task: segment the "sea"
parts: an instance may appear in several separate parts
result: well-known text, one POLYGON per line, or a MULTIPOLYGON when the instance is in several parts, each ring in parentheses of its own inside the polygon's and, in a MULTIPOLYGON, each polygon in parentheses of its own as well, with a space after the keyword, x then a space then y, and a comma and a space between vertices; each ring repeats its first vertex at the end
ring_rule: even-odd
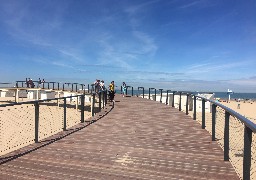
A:
MULTIPOLYGON (((234 94, 230 94, 230 99, 235 100, 235 99, 246 100, 256 100, 256 93, 232 93, 234 94)), ((224 99, 222 100, 227 100, 229 98, 229 94, 226 92, 191 92, 196 95, 196 94, 200 93, 198 94, 205 93, 214 93, 214 97, 217 98, 224 99)), ((139 95, 143 93, 142 90, 134 90, 133 93, 133 95, 139 95)), ((130 95, 132 94, 132 92, 131 90, 127 90, 127 94, 130 95)), ((121 91, 119 90, 117 90, 116 93, 121 94, 121 91)), ((144 93, 147 94, 150 92, 147 90, 145 90, 144 93)), ((160 91, 158 90, 155 92, 158 94, 160 94, 160 91)), ((155 93, 153 89, 150 93, 153 94, 155 93)), ((163 91, 163 93, 166 93, 166 91, 163 91)))

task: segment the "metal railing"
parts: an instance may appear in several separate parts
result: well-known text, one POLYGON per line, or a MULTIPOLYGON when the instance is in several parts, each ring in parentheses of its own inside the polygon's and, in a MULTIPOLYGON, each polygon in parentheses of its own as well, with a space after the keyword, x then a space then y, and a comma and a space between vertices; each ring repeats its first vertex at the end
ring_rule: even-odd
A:
MULTIPOLYGON (((4 104, 0 104, 0 119, 1 123, 0 130, 0 140, 1 144, 0 149, 0 154, 1 156, 15 150, 26 146, 33 143, 37 143, 46 138, 59 132, 68 130, 71 127, 77 124, 86 122, 84 120, 94 116, 96 113, 101 112, 101 109, 106 107, 107 103, 107 90, 98 94, 85 95, 85 94, 42 100, 14 103, 4 104), (87 100, 85 103, 85 99, 87 100)), ((92 117, 90 121, 89 123, 93 122, 92 117)), ((111 108, 114 108, 113 104, 111 108)))
MULTIPOLYGON (((223 157, 224 161, 231 161, 231 162, 241 179, 256 179, 256 125, 250 120, 229 108, 216 101, 191 93, 192 92, 166 90, 166 96, 164 101, 163 93, 163 89, 159 89, 160 94, 156 94, 157 88, 149 88, 147 98, 151 100, 157 101, 159 95, 159 102, 166 104, 179 109, 179 111, 184 111, 186 114, 191 116, 193 120, 197 120, 201 125, 202 129, 206 129, 212 136, 212 141, 217 141, 224 150, 223 157), (154 94, 150 93, 154 90, 154 94)), ((91 116, 94 116, 96 112, 100 112, 102 107, 105 107, 107 103, 107 91, 104 91, 97 94, 93 93, 91 95, 91 116), (98 111, 96 107, 98 103, 98 111)), ((34 119, 35 123, 34 134, 34 141, 38 142, 40 138, 40 127, 39 123, 41 107, 41 103, 45 102, 45 100, 40 100, 40 101, 17 103, 15 104, 32 104, 34 107, 34 119)), ((62 107, 63 119, 62 128, 64 131, 67 127, 67 112, 68 108, 67 101, 70 97, 65 97, 61 98, 57 98, 48 100, 46 101, 62 101, 62 107)), ((84 99, 84 94, 73 96, 74 97, 80 97, 80 122, 84 122, 84 99)), ((145 87, 138 87, 137 97, 145 98, 145 87)), ((66 90, 65 85, 72 85, 71 90, 77 90, 78 83, 64 83, 62 91, 66 90)), ((127 88, 131 88, 133 97, 134 96, 133 87, 129 86, 127 88)), ((50 88, 49 83, 55 84, 52 82, 48 82, 48 88, 50 88)), ((4 105, 7 106, 14 106, 13 105, 4 105)), ((88 93, 89 91, 89 84, 88 86, 88 93)), ((0 108, 4 106, 1 104, 0 108)))
MULTIPOLYGON (((86 84, 77 83, 63 82, 65 83, 57 82, 51 82, 53 81, 45 82, 33 81, 33 83, 36 83, 35 88, 49 89, 56 90, 68 91, 77 92, 80 90, 82 90, 85 94, 86 88, 86 84)), ((16 87, 19 88, 28 88, 28 85, 26 81, 16 81, 16 87)), ((88 83, 87 88, 87 93, 90 93, 90 86, 88 83)))
MULTIPOLYGON (((177 108, 181 111, 183 110, 187 115, 191 115, 192 118, 200 122, 202 129, 206 129, 210 133, 212 137, 212 141, 217 141, 223 149, 223 157, 224 161, 230 161, 241 179, 256 179, 256 124, 240 114, 216 101, 194 94, 190 92, 166 90, 165 103, 163 100, 163 89, 159 89, 160 91, 159 97, 159 102, 163 102, 167 105, 177 108), (169 98, 170 98, 169 93, 172 93, 171 104, 169 98), (208 104, 206 109, 206 103, 208 104)), ((153 100, 157 99, 155 94, 155 98, 151 97, 151 90, 157 90, 154 88, 149 88, 148 95, 148 99, 153 100)), ((138 94, 142 88, 142 95, 136 95, 145 98, 144 87, 138 87, 138 94)))

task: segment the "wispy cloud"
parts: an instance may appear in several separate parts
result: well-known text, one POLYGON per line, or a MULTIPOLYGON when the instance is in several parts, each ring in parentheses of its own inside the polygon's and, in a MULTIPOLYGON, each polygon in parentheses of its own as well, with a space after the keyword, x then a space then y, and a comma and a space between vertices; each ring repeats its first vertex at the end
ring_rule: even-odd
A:
POLYGON ((239 67, 249 66, 248 65, 253 62, 251 61, 242 61, 232 62, 228 62, 222 61, 224 62, 217 62, 217 64, 212 62, 211 63, 209 62, 205 63, 197 64, 192 65, 186 68, 186 72, 189 73, 202 73, 215 72, 223 70, 227 70, 232 69, 239 67))
POLYGON ((190 2, 186 1, 185 2, 187 3, 179 7, 182 9, 192 8, 196 7, 199 8, 203 8, 213 6, 216 4, 215 2, 207 0, 194 0, 193 2, 189 1, 190 2))
POLYGON ((137 15, 137 13, 141 11, 141 10, 146 8, 146 7, 159 2, 161 0, 150 0, 152 1, 147 1, 143 3, 134 5, 132 6, 127 7, 125 10, 125 12, 127 12, 130 16, 137 15))
POLYGON ((140 40, 142 44, 142 46, 140 47, 142 47, 139 51, 144 54, 150 55, 154 55, 158 48, 156 44, 154 43, 154 39, 145 33, 138 31, 133 31, 134 36, 140 40))
POLYGON ((189 3, 182 6, 180 8, 184 9, 185 8, 189 8, 193 6, 197 5, 203 1, 201 0, 196 0, 198 1, 190 2, 189 3))

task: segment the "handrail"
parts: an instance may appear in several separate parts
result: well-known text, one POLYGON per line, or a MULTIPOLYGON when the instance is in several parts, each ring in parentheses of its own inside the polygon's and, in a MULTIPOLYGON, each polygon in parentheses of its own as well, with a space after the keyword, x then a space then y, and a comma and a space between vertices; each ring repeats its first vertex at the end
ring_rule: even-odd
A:
POLYGON ((201 96, 196 96, 195 94, 195 96, 210 102, 220 107, 231 114, 232 115, 236 117, 244 123, 248 127, 254 132, 256 132, 256 124, 255 124, 251 121, 237 112, 231 109, 216 101, 211 100, 201 96))
MULTIPOLYGON (((229 119, 231 114, 233 116, 244 125, 243 138, 243 163, 242 167, 243 171, 242 174, 238 174, 244 179, 250 179, 251 171, 255 173, 255 168, 253 170, 250 168, 255 167, 255 163, 251 167, 252 158, 253 160, 252 153, 252 147, 255 147, 255 138, 254 142, 252 138, 252 132, 256 133, 256 124, 251 121, 237 112, 229 108, 218 102, 199 95, 195 95, 195 94, 189 91, 171 91, 173 95, 172 102, 172 107, 174 107, 174 98, 176 94, 180 96, 178 104, 179 111, 181 111, 181 101, 182 95, 187 95, 186 104, 186 115, 188 115, 188 102, 189 97, 191 98, 190 103, 193 102, 194 113, 193 114, 193 120, 196 120, 196 114, 197 100, 202 100, 202 129, 206 128, 205 108, 205 103, 208 102, 212 103, 212 129, 212 141, 216 140, 215 136, 216 124, 215 126, 216 120, 216 108, 217 106, 221 108, 225 111, 224 120, 225 118, 224 127, 224 132, 221 132, 224 140, 223 146, 224 154, 224 161, 229 161, 230 157, 228 152, 231 151, 229 143, 230 142, 229 135, 229 119), (254 146, 252 145, 252 141, 254 144, 254 146)), ((170 90, 167 90, 166 105, 168 105, 168 94, 170 90)), ((162 88, 160 92, 161 93, 160 102, 162 102, 162 88)), ((144 89, 144 87, 140 87, 137 89, 144 89)), ((144 97, 144 91, 143 93, 143 99, 144 97)), ((237 168, 241 168, 240 166, 237 168)))

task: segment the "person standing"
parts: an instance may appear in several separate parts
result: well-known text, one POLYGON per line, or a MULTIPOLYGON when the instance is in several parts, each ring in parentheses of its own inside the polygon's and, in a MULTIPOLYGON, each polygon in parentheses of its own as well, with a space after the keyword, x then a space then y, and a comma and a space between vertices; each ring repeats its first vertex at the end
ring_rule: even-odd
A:
POLYGON ((96 82, 95 80, 94 85, 95 93, 98 94, 100 89, 100 80, 96 79, 96 82))
POLYGON ((115 88, 114 81, 112 81, 109 86, 109 98, 110 102, 114 101, 115 92, 115 88))
POLYGON ((100 92, 106 91, 105 90, 104 80, 101 80, 100 85, 100 92))
POLYGON ((122 94, 124 98, 126 94, 127 87, 125 82, 123 82, 122 87, 122 94))
POLYGON ((38 84, 38 88, 40 88, 40 86, 42 82, 42 81, 39 77, 38 84))

